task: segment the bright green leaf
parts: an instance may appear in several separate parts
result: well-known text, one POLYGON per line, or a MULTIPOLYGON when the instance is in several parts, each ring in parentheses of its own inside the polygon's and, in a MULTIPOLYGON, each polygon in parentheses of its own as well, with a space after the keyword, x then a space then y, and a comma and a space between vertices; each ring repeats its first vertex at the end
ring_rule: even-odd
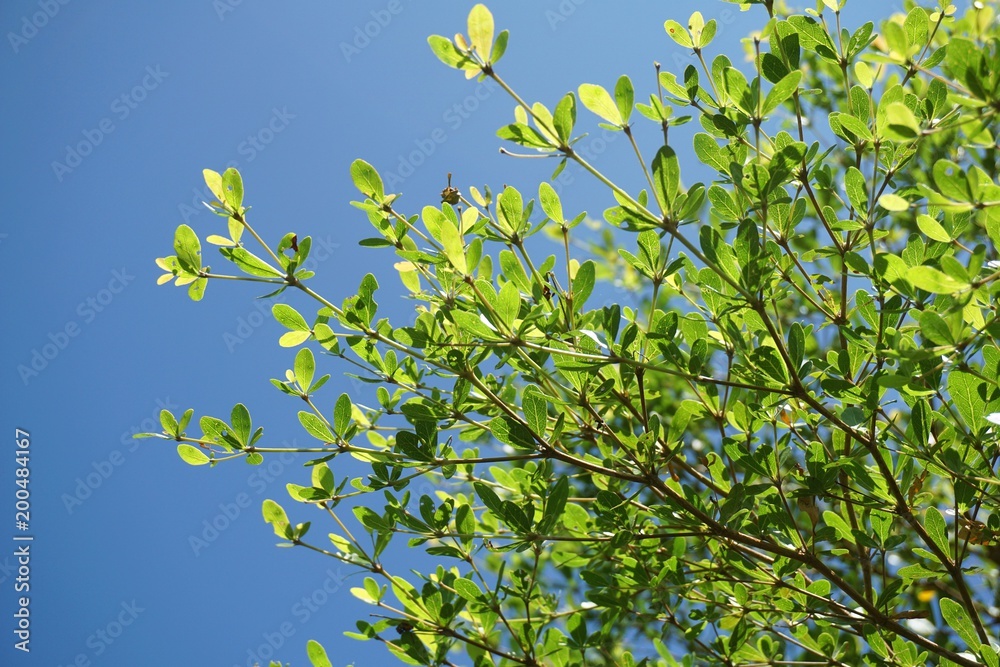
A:
POLYGON ((471 45, 483 60, 489 58, 493 45, 494 23, 492 14, 484 4, 476 4, 471 10, 468 16, 468 31, 471 45))
POLYGON ((200 448, 187 444, 180 444, 177 448, 178 454, 182 460, 190 465, 198 466, 199 465, 204 465, 210 462, 209 457, 200 448))
POLYGON ((579 86, 578 94, 581 102, 588 110, 610 123, 617 126, 623 125, 623 119, 620 110, 608 92, 602 86, 584 83, 579 86))

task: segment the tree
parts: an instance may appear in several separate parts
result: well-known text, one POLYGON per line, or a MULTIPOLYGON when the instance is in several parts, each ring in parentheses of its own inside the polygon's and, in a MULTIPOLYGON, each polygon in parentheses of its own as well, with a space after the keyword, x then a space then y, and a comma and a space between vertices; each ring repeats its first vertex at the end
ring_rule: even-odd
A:
MULTIPOLYGON (((200 238, 185 224, 175 230, 175 253, 156 262, 197 302, 211 279, 236 278, 303 293, 307 310, 274 304, 283 346, 300 348, 278 391, 306 402, 298 418, 317 446, 288 450, 313 456, 311 481, 288 485, 292 500, 323 507, 333 524, 329 540, 290 520, 277 500, 265 500, 262 515, 282 540, 370 573, 351 593, 378 608, 378 617, 358 621, 353 638, 380 641, 404 663, 424 665, 959 664, 1000 665, 998 593, 1000 362, 996 305, 1000 219, 996 133, 1000 101, 1000 44, 995 10, 977 1, 963 14, 947 2, 931 11, 906 0, 906 14, 850 30, 839 22, 844 0, 824 0, 804 15, 791 15, 775 0, 744 2, 763 21, 744 68, 709 50, 717 25, 695 11, 684 25, 668 19, 664 30, 699 60, 682 72, 661 71, 648 103, 636 103, 633 83, 623 75, 612 90, 585 83, 550 108, 523 100, 496 70, 509 39, 482 4, 471 9, 467 36, 429 38, 434 54, 470 78, 491 78, 518 103, 514 120, 497 134, 525 150, 582 166, 610 195, 601 240, 580 233, 585 214, 565 213, 554 187, 543 181, 534 200, 512 188, 448 188, 419 214, 402 210, 372 165, 357 159, 349 172, 363 199, 354 203, 378 233, 361 245, 395 251, 400 280, 417 304, 414 324, 399 327, 380 317, 371 274, 340 305, 310 288, 310 239, 289 232, 273 248, 250 226, 240 173, 204 171, 229 235, 207 237, 242 275, 223 276, 203 267, 200 238), (645 175, 645 190, 622 186, 576 151, 578 104, 627 138, 645 175), (690 119, 673 113, 686 106, 700 123, 693 148, 714 182, 684 186, 669 129, 690 119), (322 392, 330 356, 349 362, 376 389, 377 408, 322 392), (401 540, 437 559, 437 569, 417 575, 386 570, 381 556, 401 540), (586 306, 612 280, 637 293, 639 307, 586 306), (350 456, 371 468, 366 476, 349 480, 337 471, 339 459, 350 456), (410 494, 420 479, 433 479, 437 493, 410 494)), ((214 464, 241 458, 254 465, 274 451, 240 403, 227 420, 200 417, 201 436, 187 435, 193 412, 162 414, 163 432, 188 464, 214 464)), ((320 643, 309 642, 313 666, 331 665, 320 643)))

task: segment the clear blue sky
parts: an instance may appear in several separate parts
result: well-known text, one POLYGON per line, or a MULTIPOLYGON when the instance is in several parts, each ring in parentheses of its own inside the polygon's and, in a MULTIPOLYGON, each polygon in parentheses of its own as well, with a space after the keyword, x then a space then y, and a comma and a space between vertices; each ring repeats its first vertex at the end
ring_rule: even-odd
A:
MULTIPOLYGON (((131 431, 153 429, 161 407, 227 417, 234 402, 245 402, 270 443, 310 443, 294 417, 299 405, 277 393, 268 381, 290 367, 294 352, 277 347, 281 328, 254 307, 258 291, 244 284, 210 284, 205 300, 194 305, 180 289, 156 286, 155 257, 172 254, 173 229, 186 221, 203 237, 220 230, 220 220, 201 208, 201 170, 236 163, 244 178, 253 223, 272 242, 288 231, 312 236, 325 251, 314 286, 337 303, 371 270, 384 285, 378 300, 387 314, 408 318, 390 253, 357 247, 370 232, 364 216, 354 208, 348 165, 359 156, 377 166, 410 213, 436 201, 450 170, 458 187, 512 184, 531 194, 555 163, 502 158, 494 131, 511 119, 512 101, 438 63, 425 44, 428 34, 462 32, 470 3, 420 3, 415 0, 280 3, 267 0, 178 0, 162 3, 89 3, 82 0, 5 0, 0 7, 0 75, 7 91, 1 103, 4 134, 0 260, 3 264, 3 451, 0 466, 0 665, 241 666, 272 655, 267 643, 282 643, 274 657, 304 667, 307 638, 323 642, 337 667, 390 663, 382 647, 346 639, 341 634, 372 609, 350 596, 346 569, 303 550, 281 549, 259 513, 264 498, 276 498, 298 521, 316 519, 314 535, 328 532, 321 517, 290 501, 283 485, 308 479, 298 460, 267 459, 261 469, 233 463, 212 470, 185 466, 167 442, 130 440, 131 431), (13 649, 17 567, 15 534, 32 534, 30 569, 31 654, 13 649), (30 431, 30 530, 15 530, 15 427, 30 431)), ((525 98, 549 104, 585 81, 612 87, 619 74, 631 74, 641 101, 654 88, 652 61, 679 72, 692 58, 664 35, 664 19, 686 20, 692 6, 723 22, 711 50, 743 61, 738 41, 762 16, 716 1, 618 3, 578 0, 519 0, 493 4, 496 22, 513 33, 500 72, 525 98)), ((629 186, 640 187, 640 173, 624 140, 601 142, 595 119, 581 109, 580 122, 601 167, 629 186)), ((575 170, 561 191, 566 212, 590 211, 596 217, 614 201, 575 170)), ((847 26, 901 9, 901 2, 848 2, 847 26)), ((335 376, 323 394, 330 400, 353 388, 339 365, 324 367, 335 376)), ((690 124, 675 135, 684 162, 690 162, 690 124)), ((658 128, 638 117, 637 136, 652 146, 658 128)), ((404 567, 406 554, 398 551, 389 563, 404 567)))

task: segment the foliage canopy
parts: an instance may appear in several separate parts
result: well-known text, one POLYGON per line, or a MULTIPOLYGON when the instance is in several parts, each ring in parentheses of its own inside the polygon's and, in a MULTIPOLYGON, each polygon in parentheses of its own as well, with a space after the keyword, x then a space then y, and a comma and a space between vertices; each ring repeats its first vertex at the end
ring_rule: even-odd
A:
MULTIPOLYGON (((697 57, 683 72, 659 71, 657 89, 639 103, 629 76, 610 89, 586 83, 549 106, 524 101, 497 71, 509 38, 482 4, 471 9, 466 35, 429 37, 434 55, 469 78, 491 78, 517 102, 515 117, 497 135, 525 150, 581 166, 609 194, 603 239, 584 232, 585 213, 567 212, 548 181, 533 192, 451 187, 418 212, 404 210, 371 165, 357 159, 349 172, 363 199, 353 203, 378 233, 361 245, 395 251, 401 283, 417 305, 413 323, 398 327, 379 315, 374 275, 339 303, 311 288, 310 238, 290 232, 270 246, 249 223, 240 173, 204 173, 229 234, 207 236, 238 274, 219 275, 204 265, 200 236, 184 224, 176 230, 173 255, 156 261, 197 302, 211 280, 236 278, 303 293, 309 306, 273 305, 283 346, 299 348, 285 377, 271 382, 304 409, 297 416, 317 446, 290 450, 269 446, 242 403, 226 419, 200 417, 201 436, 187 434, 193 413, 162 414, 163 433, 194 466, 292 451, 311 458, 312 478, 287 485, 291 499, 323 509, 333 528, 327 537, 291 520, 277 500, 264 501, 263 516, 287 546, 303 547, 370 573, 351 593, 379 609, 349 635, 381 642, 404 663, 422 665, 961 664, 998 666, 999 456, 1000 348, 996 303, 1000 217, 996 135, 1000 98, 1000 44, 995 6, 906 6, 906 13, 851 29, 841 25, 842 0, 824 0, 806 14, 792 14, 772 0, 742 3, 762 18, 743 65, 710 50, 717 24, 695 11, 685 23, 665 21, 666 34, 697 57), (643 177, 640 186, 608 176, 574 147, 585 132, 580 106, 629 140, 643 177), (349 362, 375 390, 376 406, 322 391, 331 356, 349 362), (694 151, 712 182, 688 184, 671 141, 681 108, 695 118, 694 151), (422 549, 439 563, 427 572, 390 572, 382 560, 392 542, 422 549), (636 306, 597 302, 613 282, 634 294, 636 306), (337 469, 344 456, 364 463, 368 474, 350 479, 337 469)), ((309 642, 313 666, 331 665, 319 643, 309 642)))

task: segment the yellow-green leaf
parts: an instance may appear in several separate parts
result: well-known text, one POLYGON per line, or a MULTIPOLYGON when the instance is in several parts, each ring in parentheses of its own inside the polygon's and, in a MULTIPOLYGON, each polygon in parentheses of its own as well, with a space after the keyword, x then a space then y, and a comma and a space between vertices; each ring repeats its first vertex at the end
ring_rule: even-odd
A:
POLYGON ((203 169, 203 177, 208 188, 220 203, 225 202, 222 175, 215 171, 208 169, 203 169))
POLYGON ((309 331, 288 331, 279 338, 279 345, 282 347, 295 347, 308 340, 311 334, 309 331))
POLYGON ((182 460, 190 465, 198 466, 199 465, 204 465, 210 462, 209 458, 200 448, 187 444, 180 444, 177 448, 177 452, 182 460))
POLYGON ((450 220, 446 220, 441 226, 439 233, 444 253, 447 258, 454 268, 463 276, 467 274, 467 265, 464 247, 462 237, 458 230, 450 220))
POLYGON ((589 110, 608 122, 619 126, 623 124, 621 114, 619 109, 610 95, 604 88, 598 85, 585 83, 580 85, 578 92, 581 103, 589 110))
POLYGON ((938 294, 952 294, 969 289, 970 285, 966 282, 960 281, 932 267, 922 265, 909 268, 906 278, 914 287, 938 294))
POLYGON ((908 210, 909 206, 909 202, 898 195, 892 194, 883 194, 879 200, 879 204, 888 211, 900 212, 908 210))
POLYGON ((492 15, 485 5, 477 4, 471 10, 468 17, 468 31, 472 46, 483 60, 489 59, 493 44, 494 23, 492 15))
POLYGON ((332 667, 332 664, 329 659, 324 647, 314 640, 309 640, 307 643, 307 655, 313 667, 332 667))
POLYGON ((885 134, 889 139, 897 141, 909 141, 917 138, 920 134, 919 124, 913 112, 904 104, 900 102, 894 102, 887 107, 885 114, 885 134))
POLYGON ((965 608, 959 603, 949 598, 941 598, 940 605, 941 614, 948 626, 955 631, 968 646, 973 647, 978 647, 979 643, 978 637, 972 620, 965 608))
POLYGON ((687 30, 680 24, 673 20, 667 20, 664 24, 664 28, 666 32, 675 42, 684 47, 689 48, 693 48, 693 42, 687 30))
POLYGON ((951 236, 937 220, 927 215, 922 214, 917 217, 917 223, 920 230, 929 238, 936 241, 947 242, 951 242, 951 236))

